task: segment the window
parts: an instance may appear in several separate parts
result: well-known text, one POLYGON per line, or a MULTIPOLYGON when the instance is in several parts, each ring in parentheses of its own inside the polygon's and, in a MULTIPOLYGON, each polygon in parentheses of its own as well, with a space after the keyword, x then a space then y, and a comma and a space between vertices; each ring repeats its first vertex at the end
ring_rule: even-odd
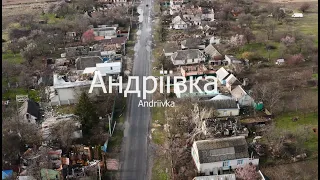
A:
POLYGON ((228 161, 224 161, 223 163, 223 167, 225 167, 229 166, 229 162, 228 161))
POLYGON ((242 160, 237 160, 237 165, 239 165, 243 164, 243 160, 241 159, 242 160))

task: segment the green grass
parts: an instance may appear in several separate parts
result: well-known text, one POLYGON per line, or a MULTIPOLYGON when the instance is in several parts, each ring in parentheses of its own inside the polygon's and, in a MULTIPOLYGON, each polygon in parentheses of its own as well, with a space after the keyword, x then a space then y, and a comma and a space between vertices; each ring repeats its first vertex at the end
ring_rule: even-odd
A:
POLYGON ((47 23, 50 24, 55 24, 59 22, 59 20, 60 22, 62 18, 56 18, 56 15, 54 14, 44 14, 43 16, 42 14, 42 19, 45 19, 43 20, 47 19, 47 23))
POLYGON ((169 172, 168 163, 169 165, 169 163, 167 158, 163 157, 162 158, 158 157, 160 158, 155 159, 152 170, 152 180, 165 180, 170 179, 170 178, 167 172, 166 173, 166 169, 167 167, 169 172))
POLYGON ((9 26, 9 28, 20 28, 21 27, 20 23, 11 23, 9 26))
POLYGON ((163 107, 153 107, 152 110, 152 116, 153 122, 157 121, 159 124, 164 125, 166 123, 165 120, 165 108, 163 107))
POLYGON ((313 78, 318 79, 318 73, 316 73, 312 75, 313 78))
POLYGON ((280 116, 275 119, 276 125, 276 127, 283 129, 295 131, 299 126, 304 125, 312 125, 317 126, 318 124, 318 113, 307 113, 305 117, 304 116, 302 113, 298 112, 299 113, 288 113, 280 116), (299 118, 299 120, 295 122, 292 121, 292 118, 298 116, 299 118))
POLYGON ((313 127, 316 128, 318 127, 318 113, 316 112, 309 113, 305 114, 305 116, 300 112, 296 113, 288 113, 278 117, 275 120, 276 123, 276 127, 281 129, 290 131, 294 133, 295 132, 300 128, 302 128, 306 126, 311 128, 307 131, 310 131, 310 135, 305 143, 305 148, 311 152, 318 152, 318 135, 313 132, 312 129, 313 127), (298 116, 299 120, 295 122, 292 121, 292 118, 298 116))
POLYGON ((56 107, 55 111, 60 114, 73 114, 75 110, 75 106, 73 105, 63 105, 61 106, 56 106, 56 107))
POLYGON ((39 92, 36 90, 29 90, 29 95, 27 91, 27 90, 23 88, 15 88, 11 89, 7 92, 2 95, 2 98, 5 99, 9 99, 14 100, 16 99, 16 95, 26 95, 28 94, 29 96, 29 99, 32 99, 36 101, 37 102, 41 101, 40 100, 39 92))
POLYGON ((152 138, 154 143, 159 145, 163 145, 164 144, 166 139, 165 134, 163 131, 164 131, 164 129, 160 127, 154 128, 154 131, 152 133, 152 138))
POLYGON ((19 64, 23 63, 24 60, 23 59, 21 55, 22 54, 14 54, 10 52, 5 52, 7 53, 2 53, 2 60, 4 60, 10 62, 16 63, 19 64))
MULTIPOLYGON (((242 53, 247 51, 248 52, 253 52, 257 53, 263 57, 265 58, 269 58, 269 53, 266 48, 266 44, 262 43, 251 43, 243 46, 236 52, 236 56, 239 58, 241 58, 242 53)), ((272 45, 276 47, 276 49, 272 50, 270 50, 270 60, 274 59, 274 60, 279 58, 280 56, 280 48, 279 50, 280 43, 272 42, 271 42, 267 44, 270 45, 272 45)))

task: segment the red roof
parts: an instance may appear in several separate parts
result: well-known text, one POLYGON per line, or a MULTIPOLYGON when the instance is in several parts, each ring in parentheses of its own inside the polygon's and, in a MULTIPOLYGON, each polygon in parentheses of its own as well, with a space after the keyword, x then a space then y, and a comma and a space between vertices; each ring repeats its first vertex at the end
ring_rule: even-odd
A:
POLYGON ((105 39, 104 36, 95 36, 94 39, 96 41, 100 41, 105 39))

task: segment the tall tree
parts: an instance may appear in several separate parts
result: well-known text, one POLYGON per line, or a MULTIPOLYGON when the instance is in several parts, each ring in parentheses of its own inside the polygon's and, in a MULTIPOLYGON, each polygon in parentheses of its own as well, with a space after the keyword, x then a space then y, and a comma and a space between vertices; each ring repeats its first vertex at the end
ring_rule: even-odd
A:
POLYGON ((79 98, 79 100, 75 110, 75 115, 77 115, 82 125, 82 128, 83 136, 86 137, 90 135, 92 133, 91 130, 93 128, 94 124, 98 122, 98 116, 96 110, 96 109, 93 103, 86 92, 82 92, 79 98))

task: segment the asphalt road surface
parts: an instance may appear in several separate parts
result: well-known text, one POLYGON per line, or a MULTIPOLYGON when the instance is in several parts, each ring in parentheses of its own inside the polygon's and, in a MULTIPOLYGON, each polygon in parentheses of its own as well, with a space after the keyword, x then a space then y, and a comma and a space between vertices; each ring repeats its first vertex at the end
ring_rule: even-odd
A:
MULTIPOLYGON (((124 134, 124 141, 122 149, 121 162, 121 180, 144 180, 149 179, 150 175, 149 170, 148 145, 149 125, 151 117, 151 112, 149 107, 138 107, 139 101, 142 100, 142 93, 140 97, 135 94, 128 94, 128 102, 124 134)), ((138 32, 138 39, 135 46, 135 55, 132 76, 139 76, 140 81, 142 81, 142 76, 150 76, 151 52, 151 43, 152 37, 151 28, 152 22, 150 17, 151 13, 152 4, 151 0, 143 0, 138 8, 140 25, 138 32)), ((135 88, 135 83, 129 85, 133 91, 135 88)), ((142 82, 139 82, 139 90, 142 91, 142 82)), ((147 95, 147 99, 142 101, 149 101, 151 98, 147 95)))

